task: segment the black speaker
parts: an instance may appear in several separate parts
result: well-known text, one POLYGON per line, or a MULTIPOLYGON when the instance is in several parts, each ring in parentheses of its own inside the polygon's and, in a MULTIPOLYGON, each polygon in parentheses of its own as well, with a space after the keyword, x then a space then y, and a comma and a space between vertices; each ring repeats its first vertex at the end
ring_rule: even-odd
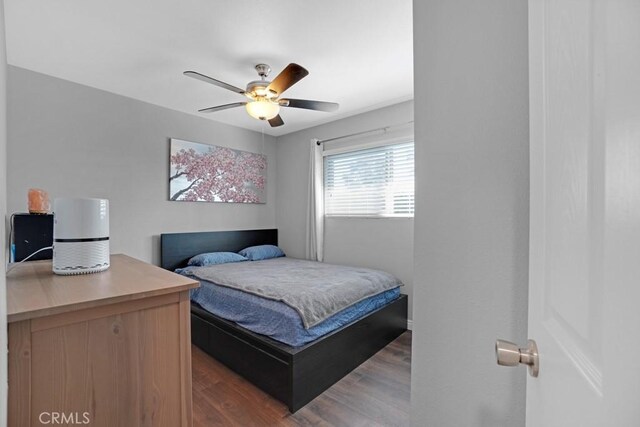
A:
MULTIPOLYGON (((48 214, 44 215, 18 213, 13 215, 12 227, 13 233, 13 246, 14 262, 18 262, 23 260, 31 254, 44 247, 52 246, 53 242, 53 215, 48 214)), ((28 261, 52 259, 53 251, 50 249, 41 252, 30 258, 28 261)))

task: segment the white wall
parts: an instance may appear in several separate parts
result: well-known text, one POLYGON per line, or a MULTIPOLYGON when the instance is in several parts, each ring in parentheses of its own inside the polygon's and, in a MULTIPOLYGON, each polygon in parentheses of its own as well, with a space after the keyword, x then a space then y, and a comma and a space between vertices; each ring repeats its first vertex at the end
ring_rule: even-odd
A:
POLYGON ((111 252, 122 252, 146 261, 159 263, 159 233, 167 232, 225 230, 275 227, 276 177, 275 138, 264 135, 264 145, 261 134, 175 111, 16 67, 9 67, 8 85, 8 159, 8 212, 26 212, 27 191, 31 186, 48 190, 52 199, 59 196, 80 197, 102 197, 110 200, 111 252), (268 158, 267 204, 236 204, 168 201, 168 181, 169 141, 170 137, 257 152, 265 152, 268 158))
MULTIPOLYGON (((301 258, 305 256, 305 245, 310 146, 310 140, 314 138, 326 139, 394 124, 403 123, 413 120, 413 101, 408 101, 279 137, 277 141, 277 162, 278 166, 276 182, 278 187, 276 214, 277 224, 280 231, 280 244, 288 255, 301 258)), ((385 270, 397 276, 406 285, 402 292, 409 295, 409 315, 411 319, 411 298, 413 291, 413 219, 407 218, 374 219, 369 218, 330 218, 325 221, 325 262, 362 266, 385 270)))
POLYGON ((414 51, 415 75, 424 77, 415 87, 416 189, 415 242, 415 272, 414 317, 412 379, 412 423, 416 426, 524 426, 526 369, 508 369, 495 365, 494 340, 499 337, 522 343, 526 341, 528 255, 528 60, 526 0, 429 0, 414 2, 414 51))
POLYGON ((6 51, 4 17, 4 2, 0 0, 0 427, 6 426, 7 418, 7 383, 8 379, 7 366, 6 292, 5 273, 5 227, 6 205, 6 147, 7 137, 6 108, 7 104, 6 87, 7 74, 6 51))

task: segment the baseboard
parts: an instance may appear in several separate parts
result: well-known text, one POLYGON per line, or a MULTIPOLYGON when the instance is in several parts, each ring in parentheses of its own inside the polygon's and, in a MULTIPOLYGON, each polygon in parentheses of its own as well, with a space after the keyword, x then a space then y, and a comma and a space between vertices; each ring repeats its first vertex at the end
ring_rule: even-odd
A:
POLYGON ((410 319, 408 319, 407 322, 407 329, 412 331, 413 325, 413 321, 410 319))

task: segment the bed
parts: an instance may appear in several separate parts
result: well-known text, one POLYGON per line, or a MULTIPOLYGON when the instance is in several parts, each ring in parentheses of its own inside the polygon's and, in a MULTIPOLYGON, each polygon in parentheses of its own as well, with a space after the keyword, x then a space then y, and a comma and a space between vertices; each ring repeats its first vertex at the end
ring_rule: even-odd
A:
MULTIPOLYGON (((290 345, 251 331, 231 321, 211 313, 196 303, 192 303, 191 311, 192 342, 200 348, 277 399, 285 403, 291 412, 295 412, 400 335, 406 330, 407 299, 404 295, 392 297, 388 294, 390 301, 376 301, 377 307, 363 317, 347 322, 331 332, 298 346, 290 345)), ((237 252, 246 247, 267 244, 278 245, 278 234, 277 229, 161 234, 161 266, 172 271, 185 267, 192 256, 206 252, 237 252)))

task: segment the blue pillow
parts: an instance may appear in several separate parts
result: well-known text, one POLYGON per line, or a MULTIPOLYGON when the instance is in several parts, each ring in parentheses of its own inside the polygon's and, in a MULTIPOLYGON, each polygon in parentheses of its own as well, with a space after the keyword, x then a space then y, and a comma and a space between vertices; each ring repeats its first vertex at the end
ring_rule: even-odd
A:
POLYGON ((233 252, 212 252, 210 253, 205 253, 199 254, 191 258, 188 262, 188 266, 206 266, 237 262, 248 261, 246 257, 233 252))
POLYGON ((285 253, 278 247, 273 245, 261 245, 257 246, 248 247, 240 251, 239 254, 243 256, 252 261, 265 260, 280 257, 284 257, 285 253))

